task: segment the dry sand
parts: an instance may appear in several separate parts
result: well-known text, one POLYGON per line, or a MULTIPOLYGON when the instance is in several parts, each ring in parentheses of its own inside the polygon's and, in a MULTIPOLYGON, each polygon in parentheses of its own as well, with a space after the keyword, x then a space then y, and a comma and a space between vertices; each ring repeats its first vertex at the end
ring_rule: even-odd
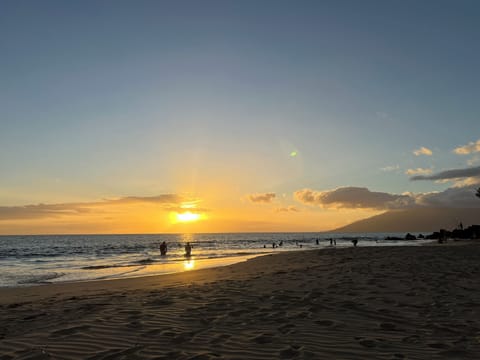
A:
POLYGON ((154 277, 0 290, 0 359, 295 359, 480 359, 480 243, 467 242, 459 246, 432 245, 420 247, 364 247, 283 253, 261 257, 226 267, 154 277))

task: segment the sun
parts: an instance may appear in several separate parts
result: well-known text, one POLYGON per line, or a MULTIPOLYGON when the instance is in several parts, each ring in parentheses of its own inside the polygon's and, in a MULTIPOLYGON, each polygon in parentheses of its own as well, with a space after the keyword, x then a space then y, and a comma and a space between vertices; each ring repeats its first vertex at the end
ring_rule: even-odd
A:
POLYGON ((201 216, 200 214, 189 212, 191 211, 187 211, 185 212, 176 214, 176 220, 179 222, 193 222, 199 220, 201 216))

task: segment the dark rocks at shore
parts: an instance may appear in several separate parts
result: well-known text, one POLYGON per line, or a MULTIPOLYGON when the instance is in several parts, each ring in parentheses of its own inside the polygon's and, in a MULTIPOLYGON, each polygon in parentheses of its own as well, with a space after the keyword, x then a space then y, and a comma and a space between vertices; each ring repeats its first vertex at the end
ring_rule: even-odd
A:
MULTIPOLYGON (((385 240, 417 240, 417 238, 416 236, 411 234, 412 233, 407 233, 405 237, 403 238, 399 237, 389 236, 385 237, 385 240)), ((424 237, 421 233, 418 237, 418 239, 423 239, 424 237)))
POLYGON ((480 238, 480 225, 473 225, 464 229, 460 228, 455 229, 450 231, 443 229, 439 231, 426 236, 425 239, 438 240, 445 240, 449 238, 452 239, 476 239, 480 238))
POLYGON ((417 239, 416 236, 413 235, 409 233, 407 233, 405 237, 405 240, 415 240, 417 239))
POLYGON ((451 231, 442 229, 431 234, 427 235, 420 234, 416 236, 410 233, 407 233, 404 238, 392 236, 385 237, 385 240, 418 240, 422 239, 431 240, 439 240, 440 243, 449 239, 480 239, 480 225, 472 225, 464 229, 465 228, 460 227, 455 229, 451 231))

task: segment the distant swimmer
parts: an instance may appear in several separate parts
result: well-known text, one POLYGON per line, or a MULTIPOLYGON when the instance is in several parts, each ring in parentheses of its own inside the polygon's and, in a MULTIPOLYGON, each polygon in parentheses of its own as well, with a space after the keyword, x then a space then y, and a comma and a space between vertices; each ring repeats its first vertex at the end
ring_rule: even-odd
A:
POLYGON ((160 254, 163 256, 165 256, 167 252, 167 245, 164 240, 160 245, 160 254))
POLYGON ((185 255, 186 257, 190 257, 191 255, 192 247, 188 241, 185 246, 185 255))

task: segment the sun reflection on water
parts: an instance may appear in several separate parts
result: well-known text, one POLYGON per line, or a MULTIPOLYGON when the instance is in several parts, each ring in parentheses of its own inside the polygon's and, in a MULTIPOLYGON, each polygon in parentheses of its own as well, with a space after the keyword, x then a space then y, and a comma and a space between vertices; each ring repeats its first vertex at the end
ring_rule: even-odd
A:
POLYGON ((195 261, 191 259, 187 260, 185 260, 184 263, 184 269, 186 270, 190 270, 194 269, 195 265, 195 261))

